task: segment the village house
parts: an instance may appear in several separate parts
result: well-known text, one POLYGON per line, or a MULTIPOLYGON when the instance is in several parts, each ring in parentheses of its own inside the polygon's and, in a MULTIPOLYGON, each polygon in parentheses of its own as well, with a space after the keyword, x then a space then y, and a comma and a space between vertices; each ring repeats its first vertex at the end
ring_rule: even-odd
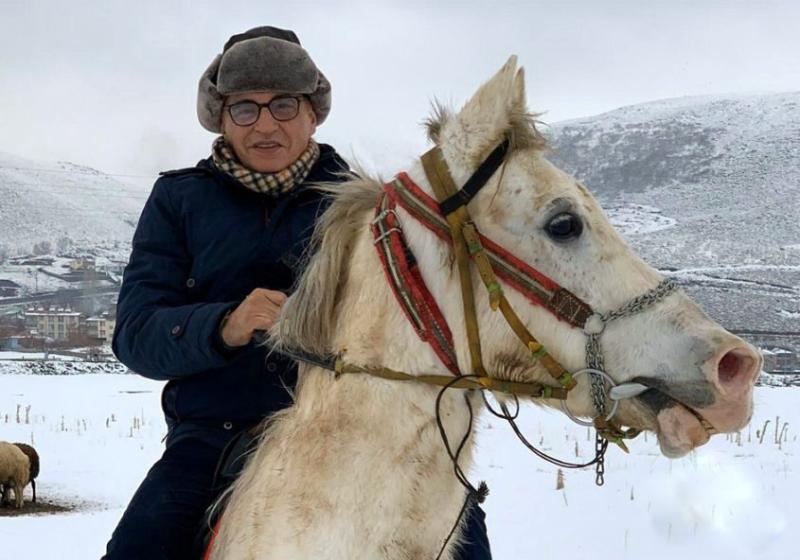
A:
POLYGON ((10 280, 4 279, 0 279, 0 297, 19 297, 22 287, 18 284, 10 280))
POLYGON ((82 271, 86 271, 95 270, 95 260, 93 257, 89 257, 81 256, 83 257, 78 257, 72 260, 68 263, 69 269, 73 272, 82 271))
POLYGON ((16 258, 11 260, 11 264, 17 265, 34 266, 52 266, 55 260, 54 258, 50 257, 36 257, 27 256, 16 258))
POLYGON ((52 308, 36 307, 38 308, 30 308, 24 312, 26 326, 32 334, 36 334, 57 340, 66 340, 72 336, 80 334, 81 328, 81 313, 64 307, 52 308))
POLYGON ((18 335, 11 335, 13 336, 0 337, 0 351, 13 351, 20 350, 24 348, 23 342, 25 341, 27 337, 18 335))
POLYGON ((115 317, 106 312, 99 316, 96 316, 86 319, 86 333, 88 336, 100 339, 107 343, 111 343, 116 322, 115 317))
POLYGON ((773 373, 797 373, 800 369, 796 355, 791 351, 784 348, 763 348, 762 353, 764 360, 764 370, 773 373))

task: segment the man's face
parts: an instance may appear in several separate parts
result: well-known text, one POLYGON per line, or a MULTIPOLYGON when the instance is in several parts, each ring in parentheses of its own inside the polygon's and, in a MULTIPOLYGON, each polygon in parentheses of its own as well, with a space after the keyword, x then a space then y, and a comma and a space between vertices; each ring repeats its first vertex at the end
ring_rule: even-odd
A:
MULTIPOLYGON (((233 122, 227 107, 223 110, 222 121, 222 132, 227 142, 243 165, 256 172, 277 172, 287 167, 298 159, 308 145, 309 141, 316 129, 316 117, 309 101, 302 96, 297 116, 287 121, 275 120, 267 107, 262 107, 258 120, 249 126, 240 126, 233 122)), ((262 104, 266 103, 283 94, 273 92, 252 92, 229 95, 224 102, 226 106, 247 100, 262 104)))

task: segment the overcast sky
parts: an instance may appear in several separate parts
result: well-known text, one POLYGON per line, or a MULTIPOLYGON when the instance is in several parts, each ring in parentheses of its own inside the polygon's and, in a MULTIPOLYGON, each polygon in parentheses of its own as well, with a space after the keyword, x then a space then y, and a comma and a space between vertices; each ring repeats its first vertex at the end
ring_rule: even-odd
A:
POLYGON ((677 96, 800 90, 800 1, 604 0, 529 2, 301 1, 78 1, 0 1, 0 150, 36 160, 68 160, 113 173, 151 176, 159 170, 190 165, 207 155, 214 136, 200 127, 195 113, 197 80, 230 35, 261 24, 292 28, 333 85, 333 112, 316 137, 335 146, 347 157, 355 155, 370 168, 391 172, 426 146, 421 123, 434 96, 458 106, 514 53, 526 69, 529 105, 549 122, 594 114, 632 103, 677 96))

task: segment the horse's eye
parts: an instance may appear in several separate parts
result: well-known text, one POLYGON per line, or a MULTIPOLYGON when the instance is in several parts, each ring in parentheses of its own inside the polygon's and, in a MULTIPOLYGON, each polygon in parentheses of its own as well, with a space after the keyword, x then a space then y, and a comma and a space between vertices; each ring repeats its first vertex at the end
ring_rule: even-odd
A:
POLYGON ((578 216, 565 212, 556 215, 546 224, 545 229, 548 235, 555 241, 568 241, 577 238, 581 235, 583 228, 582 222, 578 216))

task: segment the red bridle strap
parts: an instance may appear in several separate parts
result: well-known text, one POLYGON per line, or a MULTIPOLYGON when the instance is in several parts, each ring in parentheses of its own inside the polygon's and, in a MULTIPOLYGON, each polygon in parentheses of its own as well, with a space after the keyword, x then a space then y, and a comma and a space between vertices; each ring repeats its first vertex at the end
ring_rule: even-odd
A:
MULTIPOLYGON (((533 303, 549 310, 553 315, 575 327, 582 328, 587 320, 593 313, 591 307, 569 291, 515 256, 505 248, 479 233, 479 239, 497 276, 503 280, 533 303)), ((447 222, 441 213, 437 202, 420 188, 406 173, 401 172, 395 179, 385 185, 385 190, 389 198, 408 212, 427 228, 443 240, 453 243, 447 222)))
POLYGON ((375 245, 388 282, 401 308, 421 339, 429 344, 446 368, 456 376, 460 375, 454 348, 452 334, 443 314, 422 278, 416 259, 407 244, 395 212, 395 201, 384 194, 377 203, 375 218, 371 225, 375 245))

